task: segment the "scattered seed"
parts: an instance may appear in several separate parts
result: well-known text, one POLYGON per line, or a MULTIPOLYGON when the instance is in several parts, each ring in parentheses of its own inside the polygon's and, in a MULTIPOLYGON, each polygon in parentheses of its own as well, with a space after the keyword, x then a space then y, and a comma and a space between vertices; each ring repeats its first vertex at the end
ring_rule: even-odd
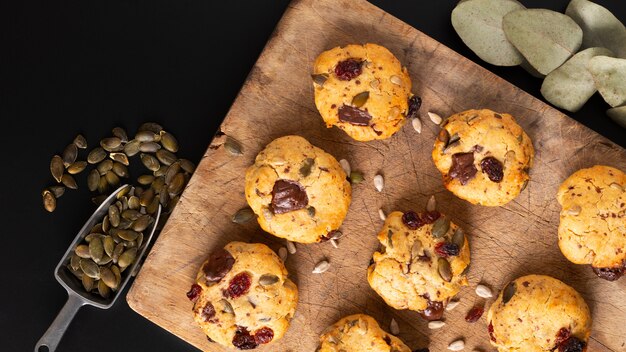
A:
POLYGON ((255 215, 251 208, 250 207, 246 207, 241 209, 234 214, 232 218, 232 222, 239 224, 247 223, 248 222, 253 219, 255 215))
POLYGON ((353 184, 357 184, 361 183, 364 179, 363 174, 359 171, 352 171, 350 174, 350 183, 353 184))
POLYGON ((576 216, 580 214, 582 209, 579 205, 574 205, 566 211, 566 214, 569 215, 576 216))
POLYGON ((120 149, 122 142, 120 138, 114 137, 110 137, 108 138, 104 138, 104 139, 100 141, 100 145, 103 149, 107 151, 112 152, 120 150, 120 149))
POLYGON ((54 196, 54 197, 58 199, 59 198, 65 193, 65 187, 59 185, 55 185, 48 188, 48 189, 54 196))
POLYGON ((464 349, 465 348, 465 344, 463 340, 456 340, 449 344, 448 349, 454 351, 459 351, 464 349))
POLYGON ((447 310, 445 311, 451 311, 455 308, 460 304, 460 301, 449 301, 447 305, 445 309, 447 310))
POLYGON ((107 154, 105 150, 100 147, 96 147, 89 153, 87 159, 88 163, 92 164, 96 164, 100 162, 106 158, 107 154))
POLYGON ((131 157, 139 153, 141 144, 141 142, 135 139, 133 139, 125 144, 124 148, 124 152, 127 156, 131 157))
POLYGON ((161 149, 161 145, 155 142, 144 142, 139 145, 139 151, 145 153, 154 153, 161 149))
POLYGON ((78 153, 78 150, 76 145, 72 143, 67 146, 64 150, 62 154, 62 156, 63 162, 65 167, 67 167, 76 161, 78 153))
POLYGON ((135 135, 135 139, 141 142, 154 142, 157 138, 157 134, 151 131, 143 130, 144 131, 140 131, 135 135))
POLYGON ((390 330, 391 334, 396 335, 398 335, 400 332, 399 326, 397 322, 394 318, 392 318, 390 324, 390 330))
POLYGON ((120 180, 119 178, 114 172, 110 171, 106 173, 105 178, 108 184, 114 187, 120 184, 120 180))
POLYGON ((307 209, 308 216, 309 215, 312 219, 315 216, 316 210, 314 207, 310 206, 307 209))
POLYGON ((177 139, 170 133, 163 131, 162 130, 160 134, 161 136, 161 143, 165 149, 171 152, 175 153, 177 152, 179 147, 177 139))
POLYGON ((98 164, 96 168, 101 176, 103 176, 112 169, 113 165, 113 161, 108 159, 106 160, 104 160, 98 164))
POLYGON ((436 200, 434 195, 431 195, 431 196, 428 201, 426 206, 426 210, 429 212, 435 211, 436 209, 436 200))
POLYGON ((416 117, 411 120, 412 127, 413 127, 415 131, 421 134, 422 128, 422 123, 420 119, 416 117))
POLYGON ((610 187, 617 190, 622 191, 624 191, 624 188, 619 184, 614 182, 610 184, 610 187))
POLYGON ((142 162, 145 167, 151 171, 155 171, 159 169, 160 168, 160 164, 158 160, 153 156, 149 154, 142 153, 140 157, 142 162))
POLYGON ((285 262, 288 254, 288 252, 287 248, 283 247, 280 247, 278 251, 279 258, 280 258, 282 262, 285 262))
POLYGON ((442 123, 443 119, 438 114, 431 112, 429 112, 427 113, 431 121, 436 124, 439 125, 442 123))
POLYGON ((78 186, 75 180, 71 175, 67 174, 63 174, 61 181, 67 188, 72 189, 76 189, 79 187, 78 186))
POLYGON ((186 159, 179 159, 179 162, 182 169, 186 172, 190 174, 192 174, 195 170, 195 165, 190 161, 186 159))
POLYGON ((337 240, 331 238, 330 241, 331 245, 335 248, 338 248, 338 244, 337 240))
POLYGON ((516 284, 515 282, 511 282, 504 288, 502 296, 502 300, 503 304, 505 304, 509 302, 511 298, 515 295, 516 291, 516 284))
POLYGON ((378 192, 382 192, 384 184, 384 180, 382 175, 378 174, 373 178, 374 185, 376 189, 378 192))
POLYGON ((129 165, 129 161, 127 156, 125 153, 119 152, 113 152, 115 153, 110 153, 109 156, 111 159, 124 165, 127 166, 129 165))
POLYGON ((121 163, 117 162, 115 162, 112 167, 112 170, 117 176, 125 178, 129 177, 129 172, 127 167, 121 163))
POLYGON ((314 274, 319 274, 325 272, 329 269, 330 265, 327 260, 322 260, 317 264, 312 272, 314 274))
POLYGON ((484 285, 480 284, 476 287, 475 291, 478 296, 484 298, 489 298, 493 297, 493 294, 490 288, 484 285))
POLYGON ((381 209, 378 210, 379 218, 383 221, 387 220, 386 219, 386 216, 383 210, 381 209))
POLYGON ((185 175, 181 173, 177 173, 174 177, 171 182, 168 186, 168 192, 172 195, 177 195, 181 193, 184 188, 185 184, 186 184, 185 175))
POLYGON ((345 159, 341 159, 339 162, 341 167, 345 173, 347 175, 351 175, 351 170, 350 163, 345 159))
POLYGON ((243 155, 243 149, 239 142, 236 141, 236 140, 229 136, 227 136, 225 141, 224 143, 224 147, 228 153, 234 156, 238 156, 243 155))
POLYGON ((160 124, 153 122, 146 122, 141 125, 138 129, 138 131, 149 131, 155 134, 159 134, 163 129, 163 128, 160 124))
POLYGON ((291 254, 295 254, 297 250, 295 245, 294 242, 290 241, 286 241, 286 245, 289 253, 291 254))
POLYGON ((393 84, 398 85, 402 85, 402 80, 399 76, 395 75, 392 75, 390 78, 390 80, 393 84))
POLYGON ((42 196, 44 207, 48 212, 52 212, 55 210, 56 206, 56 199, 52 192, 46 189, 42 192, 42 196))
POLYGON ((86 168, 87 164, 87 162, 85 161, 77 161, 68 166, 67 170, 69 174, 77 174, 81 172, 86 168))
POLYGON ((63 160, 60 156, 56 155, 54 155, 50 163, 50 170, 52 175, 57 182, 60 182, 64 172, 64 164, 63 160))
POLYGON ((430 321, 428 324, 428 328, 431 329, 439 329, 446 325, 445 322, 438 320, 434 320, 436 321, 430 321))
POLYGON ((73 142, 79 149, 86 149, 87 147, 87 142, 85 138, 82 134, 78 134, 75 138, 73 142))
POLYGON ((437 140, 443 143, 444 149, 444 151, 446 146, 447 148, 450 138, 449 132, 444 128, 442 128, 439 132, 437 136, 437 140))
POLYGON ((338 230, 334 230, 331 235, 330 238, 336 240, 337 240, 343 237, 344 235, 342 231, 338 230))

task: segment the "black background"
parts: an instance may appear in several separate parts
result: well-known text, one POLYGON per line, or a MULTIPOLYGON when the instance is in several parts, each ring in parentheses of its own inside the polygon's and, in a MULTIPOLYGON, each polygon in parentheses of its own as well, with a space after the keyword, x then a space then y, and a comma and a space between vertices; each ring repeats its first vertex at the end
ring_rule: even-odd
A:
MULTIPOLYGON (((53 277, 53 269, 84 222, 93 211, 84 175, 79 178, 80 191, 67 191, 52 215, 42 209, 40 191, 53 182, 48 170, 50 156, 60 152, 79 132, 84 134, 92 146, 118 125, 134 132, 141 122, 153 120, 161 123, 178 137, 181 145, 180 156, 199 162, 218 126, 287 5, 289 1, 95 1, 3 1, 0 5, 0 122, 1 171, 0 196, 0 271, 0 351, 31 351, 65 301, 66 293, 53 277)), ((86 307, 79 312, 59 346, 59 351, 191 351, 195 349, 132 311, 122 298, 110 311, 86 307)), ((483 63, 462 43, 453 30, 449 20, 454 1, 372 1, 378 6, 539 98, 540 79, 533 78, 520 68, 499 68, 483 63)), ((626 148, 626 131, 604 116, 608 106, 597 93, 581 111, 571 116, 626 148)), ((521 1, 528 7, 546 7, 563 12, 568 0, 530 1, 521 1)), ((621 1, 597 1, 610 9, 619 19, 626 20, 626 6, 621 1)))

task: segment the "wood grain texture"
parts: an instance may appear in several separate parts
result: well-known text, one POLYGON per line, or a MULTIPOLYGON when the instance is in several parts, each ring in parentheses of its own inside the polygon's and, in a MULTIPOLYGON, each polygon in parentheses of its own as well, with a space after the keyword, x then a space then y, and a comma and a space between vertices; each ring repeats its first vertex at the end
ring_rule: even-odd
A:
POLYGON ((210 252, 233 240, 262 242, 277 250, 284 242, 261 231, 255 221, 242 226, 231 222, 231 215, 246 205, 244 194, 244 172, 259 151, 272 140, 283 135, 298 134, 340 159, 347 158, 354 169, 363 171, 366 180, 353 188, 353 202, 342 229, 346 235, 335 250, 330 243, 298 246, 298 252, 287 259, 287 267, 300 292, 300 300, 291 327, 283 339, 259 351, 314 351, 319 335, 326 327, 345 315, 362 312, 373 315, 387 331, 392 316, 400 323, 400 337, 412 348, 430 346, 431 351, 442 351, 454 339, 465 338, 467 349, 494 350, 489 345, 485 318, 474 324, 467 324, 463 318, 471 306, 484 301, 475 295, 473 289, 480 281, 498 290, 511 279, 531 273, 552 275, 577 289, 590 305, 594 320, 589 351, 626 351, 626 279, 611 283, 595 278, 589 267, 570 264, 558 250, 557 229, 560 209, 555 197, 559 184, 576 169, 602 163, 626 170, 626 151, 604 138, 406 24, 364 1, 296 0, 291 4, 250 74, 221 127, 222 132, 240 141, 244 147, 244 156, 230 156, 221 146, 225 136, 218 136, 213 140, 172 216, 160 235, 127 297, 129 305, 140 314, 202 350, 219 351, 224 350, 209 342, 192 320, 191 305, 185 296, 201 263, 210 252), (378 244, 375 236, 382 224, 377 210, 422 210, 431 194, 436 195, 440 210, 449 215, 470 234, 472 265, 469 274, 470 287, 461 290, 459 307, 445 315, 447 325, 443 329, 430 331, 416 312, 389 309, 366 282, 366 267, 378 244), (310 75, 313 60, 321 51, 340 45, 366 42, 378 43, 390 49, 409 70, 415 93, 423 98, 421 113, 424 126, 422 134, 417 134, 408 124, 390 140, 363 143, 355 142, 338 129, 326 129, 314 105, 310 75), (429 156, 438 127, 425 117, 428 110, 444 116, 471 108, 488 108, 514 115, 533 141, 537 154, 529 185, 517 199, 503 207, 491 208, 474 206, 455 197, 442 187, 441 177, 429 156), (331 270, 321 275, 310 274, 314 264, 325 257, 331 262, 331 270), (384 175, 386 184, 382 194, 375 191, 372 180, 376 172, 384 175))

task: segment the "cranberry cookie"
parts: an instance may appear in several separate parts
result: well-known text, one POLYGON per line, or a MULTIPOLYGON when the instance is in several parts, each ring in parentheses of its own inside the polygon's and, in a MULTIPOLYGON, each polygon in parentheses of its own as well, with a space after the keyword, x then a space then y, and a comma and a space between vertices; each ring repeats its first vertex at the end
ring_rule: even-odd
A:
POLYGON ((361 314, 355 314, 343 318, 328 328, 320 337, 320 345, 317 352, 411 352, 411 349, 404 344, 400 339, 384 331, 379 325, 375 319, 367 315, 361 314))
POLYGON ((453 115, 443 122, 433 148, 432 157, 436 166, 443 175, 444 186, 458 197, 473 203, 488 206, 498 206, 506 204, 517 196, 525 187, 530 178, 528 173, 533 161, 534 151, 531 140, 511 115, 498 113, 486 109, 481 110, 470 110, 453 115))
POLYGON ((242 349, 252 349, 279 339, 284 335, 294 314, 298 298, 297 286, 287 278, 288 272, 279 257, 269 248, 262 244, 251 244, 239 242, 231 242, 222 249, 212 253, 198 271, 196 282, 186 296, 194 303, 193 312, 195 320, 210 340, 226 347, 242 349))
POLYGON ((297 242, 306 243, 318 242, 327 238, 328 234, 340 227, 347 213, 351 199, 351 187, 343 170, 335 158, 321 149, 314 146, 301 136, 284 136, 273 141, 257 155, 254 165, 248 168, 245 179, 245 193, 248 204, 257 216, 260 226, 266 231, 276 236, 297 242))
POLYGON ((598 165, 593 167, 579 170, 566 179, 561 185, 558 191, 557 200, 562 207, 558 232, 559 246, 566 258, 575 264, 591 264, 595 273, 601 278, 611 281, 619 279, 626 272, 626 174, 618 169, 607 166, 598 165))
POLYGON ((389 50, 381 46, 369 43, 364 45, 348 45, 344 47, 336 47, 320 54, 315 61, 313 69, 313 81, 316 105, 328 128, 336 126, 344 131, 355 140, 364 141, 389 138, 402 127, 407 117, 415 117, 421 103, 420 99, 411 94, 412 84, 407 70, 389 50))
POLYGON ((441 318, 445 306, 450 299, 458 293, 461 287, 467 285, 465 272, 470 262, 470 253, 469 244, 462 229, 450 221, 448 217, 436 211, 417 213, 410 211, 404 213, 395 211, 388 215, 382 229, 377 236, 382 246, 380 251, 373 254, 373 261, 368 270, 368 283, 385 301, 388 305, 396 309, 407 309, 418 311, 426 320, 437 320, 441 318))
POLYGON ((545 352, 549 351, 570 352, 585 352, 592 322, 589 309, 586 303, 579 293, 569 286, 558 280, 548 276, 538 275, 528 275, 517 279, 509 283, 500 293, 498 297, 491 306, 488 313, 488 331, 492 344, 501 352, 523 351, 528 352, 545 352))

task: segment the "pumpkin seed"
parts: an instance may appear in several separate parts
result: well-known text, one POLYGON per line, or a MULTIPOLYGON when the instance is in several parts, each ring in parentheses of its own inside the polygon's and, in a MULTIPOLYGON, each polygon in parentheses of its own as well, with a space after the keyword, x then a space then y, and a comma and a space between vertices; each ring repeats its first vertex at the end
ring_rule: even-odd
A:
POLYGON ((181 193, 185 185, 185 179, 183 174, 182 173, 178 173, 172 180, 172 181, 168 186, 168 192, 173 195, 177 195, 181 193))
POLYGON ((98 164, 96 168, 101 176, 103 176, 112 169, 113 165, 113 161, 109 159, 105 160, 104 160, 98 164))
POLYGON ((78 134, 73 141, 74 144, 80 149, 86 149, 87 147, 87 142, 85 138, 82 134, 78 134))
POLYGON ((119 258, 120 256, 123 252, 125 247, 124 247, 123 243, 117 243, 114 249, 112 259, 114 263, 118 263, 119 258))
POLYGON ((69 165, 67 170, 69 174, 77 174, 81 172, 86 168, 87 164, 87 162, 85 161, 77 161, 69 165))
POLYGON ((440 276, 444 281, 449 282, 450 282, 452 278, 452 274, 450 265, 448 261, 444 258, 439 258, 438 261, 438 272, 440 276))
POLYGON ((158 160, 153 156, 148 154, 142 153, 140 157, 142 162, 145 167, 151 171, 155 171, 159 169, 160 168, 160 164, 158 160))
POLYGON ((108 184, 114 187, 120 184, 120 180, 119 178, 114 172, 110 171, 106 173, 105 178, 108 184))
POLYGON ((96 164, 100 162, 106 158, 107 154, 105 150, 100 147, 96 147, 89 153, 87 159, 88 163, 92 164, 96 164))
POLYGON ((230 314, 234 314, 234 311, 232 306, 227 300, 223 299, 218 302, 222 306, 222 310, 226 313, 230 314))
POLYGON ((438 114, 431 112, 429 112, 427 113, 431 121, 437 125, 439 125, 442 123, 443 119, 438 114))
POLYGON ((160 144, 167 150, 171 152, 175 153, 178 151, 179 145, 178 147, 178 142, 177 140, 172 134, 165 131, 160 131, 161 139, 160 144))
POLYGON ((132 230, 122 230, 118 232, 118 236, 122 239, 126 241, 135 241, 139 235, 139 233, 132 230))
POLYGON ((110 205, 108 209, 108 216, 111 226, 115 227, 119 226, 120 222, 120 213, 119 208, 115 205, 110 205))
POLYGON ((626 59, 614 58, 606 56, 595 56, 588 61, 587 68, 593 77, 596 87, 603 98, 607 103, 613 107, 624 105, 626 102, 626 84, 624 80, 626 79, 626 59))
POLYGON ((135 135, 135 139, 141 142, 154 142, 157 138, 156 139, 157 134, 151 131, 143 130, 145 131, 140 131, 135 135))
POLYGON ((109 186, 109 185, 105 177, 103 176, 101 176, 99 181, 98 188, 98 192, 101 193, 105 193, 107 190, 109 186))
MULTIPOLYGON (((354 96, 352 100, 351 105, 358 108, 362 107, 367 101, 369 98, 369 93, 370 92, 366 91, 358 94, 354 96)), ((396 76, 391 76, 394 77, 398 77, 396 76)))
POLYGON ((421 120, 417 117, 412 119, 411 120, 411 124, 415 131, 421 134, 422 128, 422 124, 421 120))
POLYGON ((161 149, 156 152, 156 156, 159 161, 163 164, 168 166, 175 162, 177 159, 176 155, 169 151, 164 149, 161 149))
POLYGON ((100 271, 99 267, 93 260, 84 258, 80 260, 80 267, 84 274, 94 279, 99 279, 100 277, 100 271))
POLYGON ((438 134, 437 136, 437 140, 443 143, 443 148, 447 147, 448 143, 449 143, 450 137, 449 132, 445 129, 441 129, 438 134))
POLYGON ((74 253, 72 253, 70 260, 70 265, 73 270, 79 270, 80 268, 80 257, 74 253))
POLYGON ((137 196, 131 196, 128 200, 129 209, 139 210, 141 206, 139 199, 137 196))
POLYGON ((99 295, 104 298, 108 298, 110 296, 111 292, 110 288, 101 280, 99 281, 98 282, 98 287, 97 285, 99 295))
POLYGON ((132 247, 134 248, 130 248, 125 251, 120 255, 118 260, 118 264, 122 269, 127 267, 133 263, 135 261, 137 253, 137 247, 132 247))
POLYGON ((195 170, 195 165, 190 161, 186 159, 179 159, 180 165, 183 170, 188 173, 192 174, 195 170))
POLYGON ((384 180, 382 175, 378 174, 376 175, 375 175, 373 179, 374 185, 376 189, 378 192, 382 192, 384 185, 384 180))
POLYGON ((50 171, 54 179, 58 182, 60 182, 64 172, 64 164, 63 159, 59 156, 58 155, 54 155, 51 160, 50 165, 50 171))
POLYGON ((305 177, 309 176, 311 173, 312 166, 314 165, 315 160, 312 158, 306 158, 303 162, 299 170, 299 172, 300 176, 305 177))
POLYGON ((246 223, 253 219, 255 215, 251 208, 247 207, 239 210, 234 214, 232 218, 232 222, 240 224, 246 223))
POLYGON ((272 285, 278 282, 279 280, 278 276, 271 274, 265 274, 261 276, 259 280, 259 284, 265 286, 272 285))
POLYGON ((106 267, 102 267, 100 270, 100 275, 101 279, 99 279, 110 288, 117 288, 118 284, 116 277, 112 270, 106 267))
POLYGON ((390 330, 391 334, 396 335, 398 335, 400 332, 399 326, 397 322, 394 318, 392 318, 390 324, 390 330))
POLYGON ((103 244, 101 239, 98 237, 94 237, 96 238, 92 238, 89 242, 89 250, 91 258, 97 263, 98 262, 102 259, 104 252, 103 244))
POLYGON ((571 0, 566 10, 565 14, 572 18, 581 28, 583 32, 583 42, 582 46, 585 48, 596 47, 603 47, 615 52, 618 57, 626 58, 626 29, 623 23, 607 9, 593 2, 585 0, 571 0))
POLYGON ((509 284, 504 288, 502 296, 502 300, 503 304, 505 304, 509 302, 511 298, 515 295, 516 291, 516 283, 514 282, 509 282, 509 284))
POLYGON ((350 183, 353 184, 357 184, 361 183, 364 179, 364 178, 363 174, 359 171, 352 171, 350 174, 350 183))
POLYGON ((100 196, 92 197, 92 199, 91 199, 94 205, 98 206, 104 202, 105 199, 106 201, 107 195, 98 195, 100 196))
POLYGON ((166 171, 163 179, 165 184, 170 184, 176 174, 179 173, 181 169, 180 162, 177 161, 169 166, 166 171))
POLYGON ((154 196, 154 190, 151 188, 150 188, 143 192, 139 198, 140 204, 145 207, 152 203, 154 196))
POLYGON ((482 284, 478 284, 475 290, 475 291, 478 296, 484 298, 489 298, 493 297, 493 294, 490 288, 482 284))
POLYGON ((160 196, 158 195, 154 197, 152 201, 146 208, 146 212, 150 214, 155 214, 158 209, 160 202, 160 196))
POLYGON ((318 263, 317 263, 312 272, 314 274, 319 274, 325 272, 329 269, 330 265, 328 261, 324 260, 323 260, 318 263))
POLYGON ((499 66, 515 66, 522 63, 523 57, 513 45, 506 39, 504 31, 502 29, 502 21, 504 16, 512 11, 526 8, 516 0, 469 0, 460 2, 452 11, 451 20, 453 27, 464 43, 478 56, 484 61, 499 66))
POLYGON ((105 150, 110 152, 114 151, 118 151, 122 143, 121 139, 116 137, 108 137, 110 138, 105 138, 102 140, 100 142, 101 147, 105 150))
POLYGON ((139 184, 144 185, 151 185, 155 178, 153 175, 140 175, 137 180, 139 184))
POLYGON ((168 168, 168 166, 166 165, 161 165, 157 170, 153 172, 153 175, 156 177, 164 176, 168 168))
POLYGON ((129 165, 129 161, 127 155, 123 153, 119 152, 121 153, 113 152, 115 153, 110 153, 109 156, 111 159, 124 165, 127 166, 129 165))
POLYGON ((145 153, 154 153, 161 149, 161 145, 155 142, 144 142, 139 145, 139 151, 145 153))
POLYGON ((102 239, 104 237, 102 234, 94 232, 95 233, 91 233, 86 236, 85 236, 84 240, 88 243, 90 243, 94 238, 98 238, 102 239))
POLYGON ((452 237, 452 243, 456 244, 460 249, 464 246, 465 242, 465 236, 463 231, 460 227, 456 229, 452 237))
POLYGON ((584 50, 576 54, 567 61, 561 66, 550 73, 545 78, 541 87, 541 92, 544 98, 557 107, 573 112, 578 111, 596 91, 596 88, 593 77, 586 67, 590 59, 596 56, 613 56, 613 53, 608 49, 596 47, 584 50))
POLYGON ((88 245, 81 244, 77 246, 76 245, 75 251, 74 249, 75 254, 81 258, 87 259, 91 258, 88 245))
POLYGON ((432 236, 435 238, 440 238, 444 236, 448 231, 450 227, 450 221, 447 217, 443 216, 440 217, 440 218, 436 220, 433 224, 432 231, 432 236))
MULTIPOLYGON (((118 288, 121 281, 121 273, 119 267, 115 265, 111 265, 110 268, 110 269, 113 273, 115 276, 118 288)), ((114 290, 115 291, 117 290, 117 286, 114 290)))
POLYGON ((436 321, 430 321, 428 324, 428 328, 434 330, 434 329, 438 329, 442 328, 445 324, 445 322, 438 320, 434 320, 436 321))
POLYGON ((323 87, 324 84, 329 77, 329 75, 325 73, 320 73, 322 74, 312 74, 311 76, 314 83, 322 87, 323 87))
POLYGON ((63 162, 65 167, 67 167, 75 162, 77 158, 78 152, 77 146, 76 145, 72 143, 65 148, 62 154, 62 156, 63 162))
POLYGON ((108 256, 112 257, 115 246, 114 239, 110 236, 106 236, 102 239, 103 249, 104 251, 108 256))
POLYGON ((123 128, 120 127, 116 127, 112 129, 112 134, 116 137, 120 139, 120 141, 124 143, 128 142, 128 136, 126 132, 123 128))
POLYGON ((238 156, 243 155, 243 149, 239 142, 238 142, 230 136, 226 136, 226 139, 224 143, 224 147, 228 153, 234 156, 238 156))
POLYGON ((130 209, 125 209, 121 214, 122 218, 127 219, 133 221, 137 220, 138 218, 142 216, 142 215, 139 211, 130 209))
POLYGON ((75 180, 71 175, 67 174, 63 174, 61 181, 67 188, 72 189, 79 189, 75 180))
POLYGON ((51 191, 46 189, 42 193, 42 198, 44 207, 48 212, 52 212, 55 210, 56 206, 56 199, 54 195, 53 195, 51 191))
POLYGON ((141 142, 137 140, 134 139, 125 144, 124 149, 124 153, 129 157, 131 157, 139 153, 140 149, 141 142))
POLYGON ((137 232, 141 232, 145 230, 150 224, 152 220, 152 218, 148 215, 143 215, 133 222, 132 226, 131 226, 133 230, 137 232))
POLYGON ((124 165, 118 162, 115 162, 113 165, 112 170, 117 176, 125 178, 129 177, 129 173, 128 168, 124 165))
POLYGON ((510 12, 503 17, 502 26, 506 37, 533 67, 542 74, 547 75, 562 64, 578 50, 581 45, 583 34, 581 29, 570 17, 557 12, 545 9, 523 9, 510 12))
POLYGON ((83 275, 81 279, 81 283, 82 283, 84 289, 88 292, 92 291, 94 287, 94 283, 95 283, 94 279, 86 275, 83 275))
POLYGON ((607 114, 613 121, 619 125, 624 128, 626 128, 626 106, 620 106, 622 107, 617 107, 607 110, 607 114))
POLYGON ((387 246, 391 248, 393 248, 393 241, 392 239, 393 235, 393 231, 390 229, 388 229, 387 234, 387 246))
POLYGON ((436 199, 434 195, 431 195, 431 196, 428 201, 426 206, 426 210, 429 212, 435 211, 436 209, 436 199))
POLYGON ((141 125, 138 129, 138 131, 149 131, 154 133, 155 134, 159 134, 163 129, 163 128, 160 124, 153 122, 146 122, 141 125))

